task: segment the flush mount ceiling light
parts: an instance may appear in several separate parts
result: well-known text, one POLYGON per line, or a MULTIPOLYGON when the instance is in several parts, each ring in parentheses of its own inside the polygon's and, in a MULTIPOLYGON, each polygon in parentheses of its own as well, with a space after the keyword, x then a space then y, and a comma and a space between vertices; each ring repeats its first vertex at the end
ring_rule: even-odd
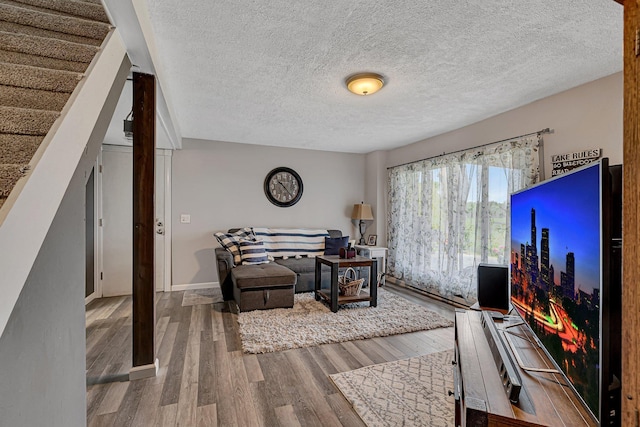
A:
POLYGON ((346 83, 348 90, 355 94, 363 96, 373 94, 382 88, 384 84, 384 80, 382 76, 376 73, 360 73, 349 76, 346 80, 346 83))

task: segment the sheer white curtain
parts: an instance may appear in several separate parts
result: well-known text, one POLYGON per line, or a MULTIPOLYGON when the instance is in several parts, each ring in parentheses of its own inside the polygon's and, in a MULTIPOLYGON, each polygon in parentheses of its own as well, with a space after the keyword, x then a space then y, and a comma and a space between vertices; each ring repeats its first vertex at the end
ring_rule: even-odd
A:
POLYGON ((476 298, 476 275, 478 262, 509 264, 509 194, 538 182, 541 141, 539 134, 527 136, 391 168, 388 175, 389 195, 387 238, 389 250, 388 274, 414 287, 436 292, 446 297, 460 296, 473 303, 476 298))

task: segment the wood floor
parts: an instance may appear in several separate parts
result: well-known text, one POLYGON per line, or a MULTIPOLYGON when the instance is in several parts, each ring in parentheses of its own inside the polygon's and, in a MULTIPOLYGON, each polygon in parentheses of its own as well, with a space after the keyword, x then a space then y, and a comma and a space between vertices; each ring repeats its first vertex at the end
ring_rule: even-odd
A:
MULTIPOLYGON (((329 379, 327 375, 367 366, 453 348, 453 328, 448 328, 257 355, 242 354, 236 316, 230 309, 232 302, 182 307, 183 292, 158 293, 157 300, 157 354, 160 364, 159 375, 153 378, 129 382, 128 373, 131 366, 131 297, 105 298, 91 302, 86 309, 87 341, 87 426, 363 426, 362 421, 329 379)), ((453 320, 454 310, 446 305, 420 297, 411 296, 404 291, 387 286, 387 290, 392 290, 453 320)))

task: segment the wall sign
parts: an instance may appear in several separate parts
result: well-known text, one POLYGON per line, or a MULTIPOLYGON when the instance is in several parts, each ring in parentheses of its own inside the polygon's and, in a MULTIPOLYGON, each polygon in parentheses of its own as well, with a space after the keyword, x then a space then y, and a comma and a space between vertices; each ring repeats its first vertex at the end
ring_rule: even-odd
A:
POLYGON ((590 149, 566 154, 552 155, 552 172, 551 176, 557 176, 571 170, 591 163, 597 160, 601 157, 602 149, 590 149))

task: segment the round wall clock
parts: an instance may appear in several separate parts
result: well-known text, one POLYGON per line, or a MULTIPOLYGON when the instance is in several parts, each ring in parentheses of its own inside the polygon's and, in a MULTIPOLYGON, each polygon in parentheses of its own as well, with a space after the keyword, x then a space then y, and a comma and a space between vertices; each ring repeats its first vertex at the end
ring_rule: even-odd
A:
POLYGON ((303 192, 303 183, 299 174, 292 169, 285 167, 278 167, 269 172, 266 177, 264 183, 264 188, 265 194, 269 201, 275 205, 281 207, 287 207, 292 206, 300 200, 303 192))

